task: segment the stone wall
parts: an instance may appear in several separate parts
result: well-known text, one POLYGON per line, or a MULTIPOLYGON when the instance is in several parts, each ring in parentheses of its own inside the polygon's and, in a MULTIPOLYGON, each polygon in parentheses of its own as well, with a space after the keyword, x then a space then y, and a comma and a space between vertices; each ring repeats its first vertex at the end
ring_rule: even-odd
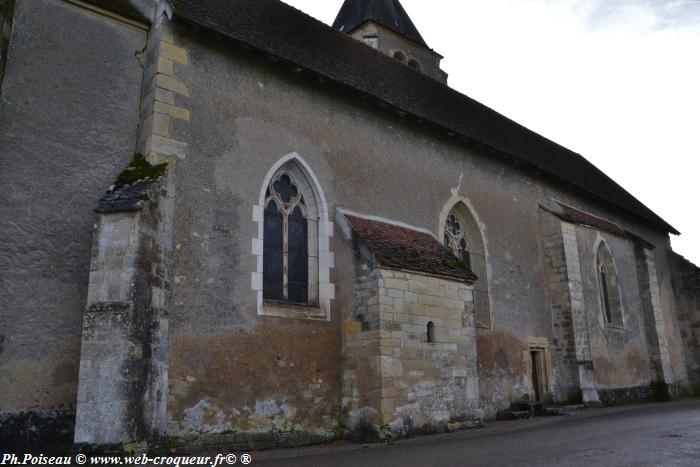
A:
POLYGON ((553 344, 555 360, 555 375, 554 396, 557 400, 565 402, 578 402, 582 399, 578 370, 578 358, 576 352, 576 333, 573 322, 572 297, 569 282, 565 247, 561 221, 553 215, 542 211, 541 216, 542 228, 545 256, 545 268, 547 272, 547 284, 553 332, 553 344))
POLYGON ((359 301, 352 320, 343 323, 344 351, 343 404, 348 413, 348 429, 365 435, 373 433, 379 437, 407 435, 423 431, 445 430, 449 424, 472 423, 480 419, 474 317, 472 286, 443 279, 384 269, 370 269, 365 266, 359 275, 357 290, 359 301), (434 324, 434 341, 428 341, 428 323, 434 324))
POLYGON ((140 54, 144 69, 137 155, 100 202, 96 210, 99 214, 94 235, 87 310, 84 318, 75 441, 81 444, 111 444, 142 440, 156 440, 165 435, 167 420, 166 403, 168 390, 169 326, 168 315, 171 307, 173 232, 172 218, 175 187, 173 165, 186 156, 187 144, 181 140, 190 116, 186 106, 189 90, 176 77, 178 69, 188 65, 187 50, 178 46, 166 14, 162 14, 150 28, 147 48, 140 54))
POLYGON ((350 36, 392 57, 396 52, 400 52, 404 57, 404 62, 407 66, 408 61, 413 60, 417 61, 420 66, 419 71, 443 83, 447 83, 447 73, 440 68, 440 64, 442 57, 434 51, 417 44, 385 27, 374 22, 366 22, 351 33, 350 36))
MULTIPOLYGON (((563 242, 553 250, 546 246, 548 233, 540 223, 539 205, 551 196, 618 224, 653 243, 664 245, 666 234, 524 169, 511 165, 475 145, 463 144, 431 129, 381 109, 328 82, 324 84, 307 74, 247 51, 234 43, 182 28, 179 32, 190 55, 191 65, 182 69, 180 78, 191 91, 192 116, 187 140, 192 155, 176 169, 184 192, 177 201, 179 282, 175 287, 181 324, 174 326, 192 343, 196 338, 241 331, 248 343, 267 338, 278 323, 255 317, 255 295, 250 286, 250 273, 256 271, 255 259, 248 254, 259 233, 250 208, 257 204, 261 186, 271 167, 291 153, 299 154, 315 172, 331 211, 337 207, 402 222, 440 233, 440 213, 453 207, 455 199, 465 200, 477 219, 488 253, 485 257, 492 328, 478 331, 483 406, 495 410, 507 408, 511 401, 532 393, 529 357, 530 337, 546 340, 553 356, 555 345, 570 354, 570 368, 552 364, 549 389, 564 388, 558 400, 577 399, 579 374, 567 274, 549 274, 561 264, 549 264, 550 258, 566 262, 563 242), (560 327, 553 326, 553 313, 561 314, 560 327), (202 288, 208 290, 207 299, 195 299, 202 288), (569 303, 569 311, 557 308, 557 301, 569 303)), ((344 309, 354 309, 350 291, 354 282, 340 280, 337 274, 349 265, 337 260, 330 279, 338 285, 330 317, 345 320, 344 309)), ((194 394, 205 395, 205 382, 188 383, 181 374, 184 399, 173 401, 176 413, 197 404, 194 394)), ((669 286, 663 279, 667 269, 664 262, 656 259, 663 309, 667 311, 669 286)), ((184 347, 178 355, 177 364, 187 369, 191 360, 184 347)), ((331 250, 336 253, 343 248, 336 237, 330 239, 331 250)), ((325 324, 302 323, 309 330, 325 324)), ((224 340, 238 349, 234 336, 224 340)), ((634 356, 642 355, 643 349, 630 349, 634 356)), ((638 385, 634 374, 625 383, 638 385)), ((217 406, 227 403, 223 396, 216 401, 217 406)), ((325 345, 335 345, 325 333, 325 345)), ((177 414, 174 419, 182 424, 183 415, 177 414)), ((582 360, 584 368, 591 363, 589 358, 582 360)), ((294 324, 291 339, 298 338, 294 324)))
MULTIPOLYGON (((617 400, 626 395, 640 394, 640 399, 629 400, 645 400, 644 392, 627 389, 650 385, 656 375, 650 371, 653 365, 650 353, 655 346, 649 333, 658 334, 650 295, 645 301, 644 290, 650 290, 651 275, 642 273, 639 267, 640 261, 644 261, 646 270, 646 256, 638 254, 636 245, 631 239, 577 224, 576 229, 586 307, 585 316, 597 389, 603 402, 617 400), (597 263, 597 253, 603 242, 610 253, 616 274, 620 300, 620 321, 608 324, 601 293, 600 276, 597 263), (620 389, 614 396, 610 396, 611 391, 620 389)), ((658 301, 656 305, 657 315, 660 310, 658 301)))
MULTIPOLYGON (((166 265, 157 260, 162 256, 163 242, 159 235, 162 230, 163 206, 151 201, 142 211, 104 213, 99 216, 94 241, 87 306, 83 323, 75 434, 75 444, 100 445, 121 444, 126 442, 157 439, 165 434, 167 389, 168 385, 167 359, 168 351, 168 303, 161 300, 163 294, 158 290, 169 288, 166 265)), ((165 191, 156 185, 149 193, 151 199, 156 198, 156 191, 165 191)))
POLYGON ((652 397, 657 398, 660 391, 654 384, 676 384, 666 339, 668 325, 665 321, 654 255, 648 248, 628 238, 585 226, 564 222, 544 210, 541 219, 544 237, 546 267, 548 272, 557 375, 554 396, 560 401, 571 401, 579 397, 586 403, 619 403, 625 400, 646 400, 652 397), (607 323, 602 305, 595 252, 603 241, 612 255, 619 286, 622 319, 621 323, 607 323))
POLYGON ((676 253, 669 251, 674 291, 676 302, 676 311, 678 319, 689 381, 695 388, 696 393, 700 384, 700 268, 676 253))
MULTIPOLYGON (((144 48, 147 32, 145 27, 87 10, 73 3, 51 0, 24 0, 15 2, 0 2, 15 7, 0 104, 0 276, 0 409, 4 421, 16 416, 21 420, 31 419, 36 429, 29 437, 32 441, 48 432, 40 424, 55 425, 56 413, 66 420, 74 418, 78 383, 82 321, 87 295, 94 210, 97 201, 132 158, 136 142, 142 70, 136 53, 144 48)), ((55 431, 62 439, 71 436, 55 431)), ((2 34, 7 33, 8 18, 2 34)))

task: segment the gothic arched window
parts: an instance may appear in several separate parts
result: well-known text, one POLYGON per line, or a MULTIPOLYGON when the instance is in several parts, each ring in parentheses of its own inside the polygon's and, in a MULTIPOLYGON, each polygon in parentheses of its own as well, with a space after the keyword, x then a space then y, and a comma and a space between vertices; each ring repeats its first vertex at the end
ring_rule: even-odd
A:
POLYGON ((603 311, 606 323, 619 326, 623 325, 620 294, 616 270, 612 256, 606 245, 601 242, 597 252, 597 268, 599 280, 600 296, 603 311))
POLYGON ((258 202, 253 208, 253 220, 257 225, 257 234, 252 240, 252 253, 255 258, 255 271, 251 273, 251 289, 255 292, 258 315, 298 319, 331 320, 331 303, 335 298, 335 289, 331 273, 335 259, 331 247, 334 225, 329 219, 327 203, 321 187, 310 166, 296 153, 290 153, 279 160, 268 171, 260 188, 258 202))
POLYGON ((488 277, 486 263, 486 252, 484 238, 480 227, 474 215, 464 202, 458 202, 447 204, 440 215, 441 223, 439 231, 443 238, 444 245, 452 251, 478 278, 473 286, 475 313, 475 325, 480 328, 491 328, 491 322, 488 287, 488 277))
POLYGON ((455 212, 451 212, 448 216, 445 224, 444 233, 444 245, 453 251, 455 255, 467 265, 467 267, 471 269, 471 250, 469 242, 466 232, 466 224, 460 215, 455 212))
POLYGON ((294 304, 309 304, 309 213, 303 194, 289 173, 282 172, 272 179, 266 194, 264 215, 263 294, 264 299, 288 302, 294 304))

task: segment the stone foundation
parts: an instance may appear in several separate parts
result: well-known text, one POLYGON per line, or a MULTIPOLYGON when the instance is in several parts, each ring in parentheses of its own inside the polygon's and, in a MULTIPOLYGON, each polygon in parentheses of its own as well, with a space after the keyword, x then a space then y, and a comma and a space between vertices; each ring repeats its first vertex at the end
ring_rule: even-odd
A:
POLYGON ((654 383, 649 385, 639 386, 627 388, 605 389, 599 390, 600 399, 602 404, 609 406, 649 402, 660 402, 669 400, 672 389, 663 383, 654 383))
POLYGON ((59 454, 67 452, 72 445, 75 420, 75 411, 42 411, 38 412, 4 413, 0 414, 0 445, 3 453, 15 453, 20 454, 40 452, 47 454, 59 454))

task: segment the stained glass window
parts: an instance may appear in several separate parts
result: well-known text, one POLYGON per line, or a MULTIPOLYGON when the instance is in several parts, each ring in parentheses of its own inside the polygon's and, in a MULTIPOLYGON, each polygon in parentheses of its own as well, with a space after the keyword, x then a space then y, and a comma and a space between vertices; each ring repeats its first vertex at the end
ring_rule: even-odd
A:
POLYGON ((309 274, 308 223, 307 208, 299 190, 288 174, 284 173, 272 182, 267 194, 264 222, 263 289, 263 297, 269 300, 284 301, 295 304, 307 304, 309 300, 309 274))
POLYGON ((265 210, 264 225, 264 244, 263 267, 263 281, 264 299, 284 300, 284 295, 283 291, 284 285, 284 219, 282 214, 277 205, 276 201, 270 199, 265 210))
POLYGON ((469 242, 466 236, 465 227, 465 223, 459 215, 453 212, 447 218, 445 226, 444 243, 445 246, 453 251, 455 255, 467 265, 471 270, 471 256, 469 242))

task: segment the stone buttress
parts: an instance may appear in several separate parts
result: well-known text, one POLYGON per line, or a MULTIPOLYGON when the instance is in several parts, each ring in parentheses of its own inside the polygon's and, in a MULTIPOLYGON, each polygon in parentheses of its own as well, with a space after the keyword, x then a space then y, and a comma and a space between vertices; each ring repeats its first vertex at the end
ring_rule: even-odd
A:
POLYGON ((75 443, 85 445, 118 445, 129 442, 157 439, 165 434, 168 381, 168 311, 170 307, 173 202, 175 185, 171 166, 186 155, 185 131, 190 115, 187 106, 190 91, 177 77, 178 68, 188 65, 188 51, 177 46, 167 9, 159 9, 149 32, 148 44, 140 58, 144 69, 138 143, 133 160, 98 204, 93 241, 87 305, 83 323, 75 443))

